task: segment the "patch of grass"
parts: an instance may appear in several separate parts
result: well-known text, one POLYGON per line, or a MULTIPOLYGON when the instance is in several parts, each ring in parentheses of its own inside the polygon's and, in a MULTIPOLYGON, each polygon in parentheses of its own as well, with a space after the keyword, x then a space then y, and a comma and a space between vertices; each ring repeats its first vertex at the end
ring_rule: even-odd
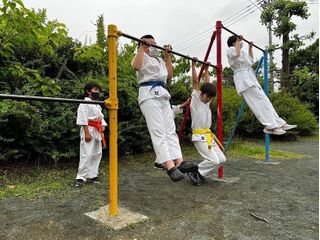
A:
POLYGON ((7 197, 18 197, 20 196, 26 198, 31 199, 35 198, 39 196, 50 196, 53 192, 65 190, 70 184, 74 183, 74 177, 75 173, 74 170, 64 169, 65 170, 57 169, 39 168, 35 169, 29 168, 27 173, 24 168, 23 172, 11 172, 5 171, 1 177, 0 175, 0 180, 3 185, 0 189, 0 199, 7 197))
MULTIPOLYGON (((18 165, 7 168, 0 169, 0 184, 4 185, 0 187, 0 200, 9 197, 21 197, 29 199, 48 197, 53 195, 57 198, 72 194, 79 190, 74 187, 77 168, 75 165, 63 166, 63 168, 53 168, 39 167, 35 168, 31 166, 27 166, 21 167, 18 165)), ((227 154, 227 159, 230 160, 237 158, 265 159, 265 151, 263 142, 237 140, 237 141, 229 147, 227 154)), ((143 165, 152 166, 155 159, 155 154, 152 152, 148 152, 143 154, 122 157, 119 161, 119 169, 132 170, 137 170, 143 165)), ((307 156, 297 153, 278 150, 271 147, 270 158, 279 160, 286 159, 301 159, 307 156)), ((182 148, 183 155, 185 160, 201 160, 201 157, 193 145, 187 145, 182 148)), ((108 161, 102 161, 100 168, 100 179, 107 179, 108 171, 108 161)), ((95 188, 94 184, 85 186, 87 192, 94 192, 95 188)), ((155 172, 147 172, 153 176, 161 173, 155 172)), ((93 205, 100 205, 99 201, 93 205)))
MULTIPOLYGON (((261 160, 265 159, 265 147, 263 146, 252 143, 249 146, 248 143, 234 143, 236 144, 232 144, 228 150, 227 154, 227 158, 244 158, 261 159, 261 160)), ((273 159, 281 160, 290 159, 302 159, 308 157, 305 155, 293 152, 283 151, 284 150, 271 149, 270 152, 270 158, 273 159)))
POLYGON ((319 141, 319 133, 309 136, 306 136, 300 137, 302 141, 303 140, 308 141, 306 140, 313 141, 319 141))

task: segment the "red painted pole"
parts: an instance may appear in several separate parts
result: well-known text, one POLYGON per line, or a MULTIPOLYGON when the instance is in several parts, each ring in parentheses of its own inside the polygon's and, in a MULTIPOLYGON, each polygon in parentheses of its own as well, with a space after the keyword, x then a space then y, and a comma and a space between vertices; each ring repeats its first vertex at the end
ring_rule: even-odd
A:
MULTIPOLYGON (((222 116, 222 55, 221 36, 222 22, 217 20, 216 25, 216 36, 217 40, 216 42, 217 50, 217 55, 216 53, 217 59, 216 65, 217 67, 217 84, 216 86, 217 90, 217 136, 220 142, 223 143, 223 133, 222 131, 223 127, 222 116)), ((218 178, 223 178, 223 165, 221 165, 218 169, 218 178)))
MULTIPOLYGON (((184 116, 184 118, 180 126, 178 133, 179 140, 181 141, 182 136, 184 132, 185 126, 189 118, 190 112, 190 106, 189 103, 186 107, 186 112, 184 116)), ((211 37, 211 39, 208 47, 207 50, 204 60, 204 62, 206 62, 210 54, 212 47, 214 41, 216 37, 216 31, 214 31, 211 37)), ((199 73, 198 78, 198 83, 201 79, 201 77, 205 68, 205 65, 202 65, 202 66, 199 73)))

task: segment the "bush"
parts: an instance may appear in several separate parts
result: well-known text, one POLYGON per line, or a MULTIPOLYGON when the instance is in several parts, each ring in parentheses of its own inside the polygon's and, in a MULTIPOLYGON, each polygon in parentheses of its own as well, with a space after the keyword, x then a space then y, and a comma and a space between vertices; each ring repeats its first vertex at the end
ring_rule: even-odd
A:
MULTIPOLYGON (((273 93, 269 96, 272 103, 280 117, 281 117, 290 124, 297 124, 298 126, 296 130, 301 135, 311 135, 317 131, 317 121, 315 117, 309 109, 308 105, 300 103, 298 99, 293 97, 287 93, 282 92, 280 93, 273 93)), ((241 104, 243 100, 243 98, 237 95, 235 89, 231 88, 223 88, 223 128, 224 136, 227 138, 235 121, 241 104)), ((263 127, 250 110, 246 104, 246 106, 239 121, 236 133, 237 135, 245 137, 255 137, 264 136, 262 131, 263 127)), ((212 104, 213 115, 215 116, 216 110, 216 104, 215 100, 212 104)), ((216 129, 216 119, 214 119, 214 129, 216 129)))
POLYGON ((26 102, 6 101, 0 101, 0 121, 1 125, 0 132, 0 142, 1 150, 0 161, 7 161, 11 159, 21 160, 29 160, 33 162, 44 163, 57 163, 60 159, 67 158, 71 158, 76 156, 78 151, 78 139, 79 131, 75 125, 75 110, 64 104, 35 102, 31 104, 26 102))
POLYGON ((298 99, 292 96, 288 93, 282 92, 277 94, 273 92, 270 96, 270 101, 274 104, 275 108, 280 116, 290 124, 294 124, 298 125, 296 131, 298 131, 300 135, 309 135, 313 134, 317 131, 318 127, 318 123, 314 115, 310 110, 309 104, 304 104, 300 103, 298 99))

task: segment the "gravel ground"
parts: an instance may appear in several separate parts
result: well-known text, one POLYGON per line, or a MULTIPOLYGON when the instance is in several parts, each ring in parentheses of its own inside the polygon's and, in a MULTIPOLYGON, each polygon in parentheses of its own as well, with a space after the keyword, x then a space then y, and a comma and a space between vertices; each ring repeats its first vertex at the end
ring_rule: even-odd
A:
POLYGON ((147 163, 136 164, 129 167, 120 166, 119 179, 119 205, 126 208, 149 217, 148 221, 134 225, 118 231, 113 231, 103 226, 83 214, 107 204, 108 200, 108 185, 107 180, 100 185, 88 185, 81 189, 74 189, 74 186, 68 186, 67 191, 54 193, 48 197, 42 197, 32 200, 28 200, 21 198, 7 198, 0 201, 0 239, 133 239, 162 239, 187 239, 194 240, 217 239, 273 239, 318 239, 319 233, 318 226, 319 214, 319 163, 319 143, 315 140, 301 140, 296 142, 284 143, 276 143, 272 146, 278 149, 301 153, 309 156, 301 160, 281 160, 279 165, 257 164, 255 160, 249 159, 229 159, 225 167, 225 179, 239 177, 239 181, 229 184, 210 179, 199 187, 194 186, 187 180, 176 183, 172 183, 166 175, 160 171, 152 169, 152 160, 147 163))

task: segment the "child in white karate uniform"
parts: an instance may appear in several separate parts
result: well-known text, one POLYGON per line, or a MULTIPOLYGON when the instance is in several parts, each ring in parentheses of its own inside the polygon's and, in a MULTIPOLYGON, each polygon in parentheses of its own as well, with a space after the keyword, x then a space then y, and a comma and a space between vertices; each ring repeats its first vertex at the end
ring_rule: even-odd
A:
POLYGON ((243 96, 246 102, 253 113, 256 117, 265 127, 263 131, 266 133, 278 135, 285 134, 287 130, 297 127, 296 125, 290 125, 286 123, 283 119, 279 117, 272 104, 262 89, 251 67, 254 62, 253 57, 252 47, 252 43, 249 44, 248 54, 241 50, 242 46, 242 36, 233 35, 229 38, 227 42, 228 46, 227 55, 228 61, 234 73, 234 81, 237 92, 240 96, 243 96))
MULTIPOLYGON (((104 132, 106 124, 102 110, 101 105, 89 104, 80 104, 77 111, 77 123, 80 127, 80 159, 78 171, 76 178, 76 187, 80 187, 84 185, 87 181, 95 183, 99 183, 98 174, 98 170, 99 166, 102 156, 102 146, 106 148, 106 144, 103 131, 104 132)), ((93 82, 90 82, 85 85, 84 91, 85 93, 85 100, 91 101, 92 100, 97 100, 99 96, 99 90, 100 88, 98 84, 93 82)))
MULTIPOLYGON (((183 110, 190 101, 191 99, 189 98, 188 100, 183 103, 176 105, 171 105, 172 110, 173 114, 174 119, 178 114, 182 114, 183 112, 183 110)), ((156 169, 163 170, 165 169, 164 165, 159 163, 158 159, 156 158, 154 165, 155 170, 156 169)))
POLYGON ((183 161, 178 137, 176 133, 174 118, 169 100, 171 96, 165 87, 167 79, 172 77, 173 72, 172 67, 171 57, 168 51, 164 51, 164 60, 158 56, 158 49, 149 44, 156 44, 156 43, 152 35, 146 35, 142 37, 143 43, 139 43, 138 51, 132 62, 132 66, 136 70, 139 87, 139 95, 138 100, 140 108, 145 118, 151 138, 157 161, 165 166, 167 173, 172 181, 176 182, 184 179, 184 173, 197 169, 197 165, 189 162, 183 161))
POLYGON ((199 88, 199 84, 195 67, 195 61, 192 61, 192 77, 193 89, 191 97, 191 102, 190 106, 192 123, 191 126, 193 134, 192 135, 192 140, 197 150, 204 160, 198 164, 198 171, 188 173, 189 177, 191 181, 194 185, 198 185, 202 182, 209 176, 213 174, 218 167, 226 161, 225 157, 219 146, 213 138, 213 135, 210 129, 212 122, 212 113, 210 107, 211 99, 216 96, 216 91, 215 86, 211 83, 209 83, 209 79, 208 66, 206 66, 205 71, 205 80, 203 85, 199 88))

